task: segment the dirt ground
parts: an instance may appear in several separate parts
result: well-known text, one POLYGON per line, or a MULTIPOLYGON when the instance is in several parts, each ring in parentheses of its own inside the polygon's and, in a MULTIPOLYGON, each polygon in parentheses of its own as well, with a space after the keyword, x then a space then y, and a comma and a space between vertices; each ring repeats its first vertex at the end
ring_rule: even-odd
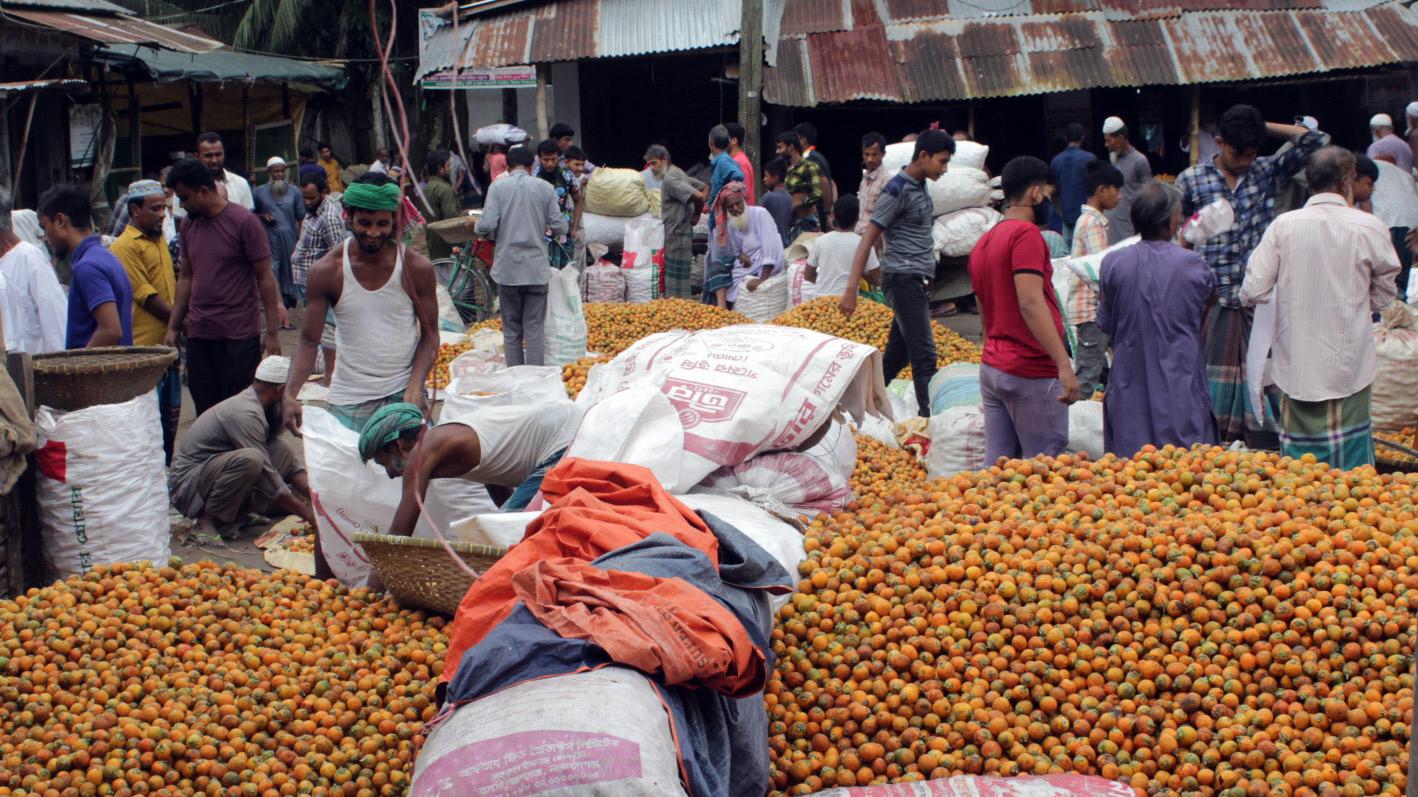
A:
MULTIPOLYGON (((270 571, 275 569, 265 561, 262 551, 254 545, 254 540, 282 518, 271 518, 272 523, 245 529, 239 539, 227 542, 225 548, 200 547, 184 541, 179 534, 174 534, 171 552, 187 561, 210 560, 220 562, 230 561, 242 566, 270 571)), ((938 321, 953 330, 978 344, 982 339, 979 314, 963 314, 938 321)), ((194 419, 191 399, 184 387, 184 402, 182 420, 178 436, 179 442, 194 419)), ((288 330, 281 333, 282 352, 288 356, 293 355, 297 347, 298 337, 296 330, 288 330)), ((300 440, 286 433, 285 438, 298 457, 303 457, 303 447, 300 440)), ((303 312, 298 309, 291 312, 292 323, 298 326, 303 312)))

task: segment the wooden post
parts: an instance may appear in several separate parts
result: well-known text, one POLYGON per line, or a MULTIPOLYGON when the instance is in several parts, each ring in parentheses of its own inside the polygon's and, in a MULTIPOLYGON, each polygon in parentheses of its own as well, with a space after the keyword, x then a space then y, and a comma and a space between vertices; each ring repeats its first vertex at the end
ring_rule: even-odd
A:
POLYGON ((195 156, 195 137, 204 132, 202 126, 202 87, 200 83, 189 83, 189 99, 191 119, 193 130, 193 153, 195 156))
POLYGON ((13 173, 11 188, 12 197, 18 195, 18 189, 23 168, 36 106, 40 91, 36 90, 31 93, 25 121, 17 160, 13 173))
MULTIPOLYGON (((972 141, 976 138, 976 106, 972 104, 968 106, 967 131, 969 136, 972 141)), ((945 131, 949 134, 952 131, 945 131)))
POLYGON ((549 65, 543 64, 536 64, 536 115, 538 134, 538 141, 545 140, 549 135, 549 111, 547 101, 547 77, 549 70, 549 65))
POLYGON ((1199 145, 1201 133, 1200 128, 1200 96, 1201 90, 1200 85, 1192 85, 1190 95, 1190 124, 1191 128, 1189 157, 1191 165, 1196 165, 1199 157, 1199 145))
POLYGON ((137 179, 143 179, 141 135, 141 106, 136 90, 136 83, 129 79, 128 83, 129 93, 129 125, 128 130, 130 138, 130 156, 133 164, 137 171, 137 179))
POLYGON ((750 164, 754 166, 755 184, 752 188, 756 196, 762 196, 762 170, 760 166, 761 124, 761 96, 763 76, 763 0, 742 0, 742 14, 740 30, 738 115, 744 130, 744 139, 741 143, 750 164))
POLYGON ((254 176, 254 165, 255 161, 254 144, 251 123, 251 112, 249 92, 249 85, 243 85, 242 93, 243 128, 242 132, 245 168, 247 173, 254 176))

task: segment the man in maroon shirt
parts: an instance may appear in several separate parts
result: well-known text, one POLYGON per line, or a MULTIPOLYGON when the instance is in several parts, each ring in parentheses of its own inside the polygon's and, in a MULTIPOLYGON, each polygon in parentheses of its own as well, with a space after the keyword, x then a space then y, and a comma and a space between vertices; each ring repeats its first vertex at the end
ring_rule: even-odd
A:
POLYGON ((1045 162, 1026 155, 1008 162, 1002 173, 1002 187, 1006 196, 1005 218, 984 235, 971 253, 969 267, 985 333, 980 379, 986 427, 986 462, 991 464, 1000 457, 1021 458, 1061 454, 1068 444, 1068 405, 1080 400, 1081 390, 1064 342, 1061 312, 1052 285, 1052 264, 1039 226, 1047 220, 1036 217, 1049 211, 1044 190, 1050 172, 1045 162))
POLYGON ((165 344, 175 347, 179 334, 186 334, 188 383, 197 415, 249 387, 262 357, 280 355, 278 329, 287 322, 287 313, 279 298, 268 240, 261 222, 251 211, 222 197, 209 170, 199 161, 189 158, 172 165, 166 180, 188 214, 181 230, 181 260, 175 300, 165 344), (265 335, 261 335, 258 296, 265 309, 265 335))

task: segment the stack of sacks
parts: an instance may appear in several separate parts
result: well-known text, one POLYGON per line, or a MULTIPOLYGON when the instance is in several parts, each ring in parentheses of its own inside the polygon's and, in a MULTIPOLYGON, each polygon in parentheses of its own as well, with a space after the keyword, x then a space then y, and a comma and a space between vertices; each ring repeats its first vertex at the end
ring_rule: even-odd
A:
MULTIPOLYGON (((936 219, 933 234, 937 254, 951 257, 967 256, 980 237, 1001 219, 1001 215, 990 207, 992 192, 989 175, 983 170, 989 147, 974 142, 956 142, 956 148, 945 174, 928 185, 936 219)), ((894 173, 910 163, 915 144, 907 142, 888 145, 882 166, 894 173)))
POLYGON ((623 241, 626 222, 632 218, 658 218, 659 192, 652 198, 645 186, 642 174, 636 170, 597 167, 585 185, 585 199, 582 220, 585 241, 589 244, 620 245, 623 241))

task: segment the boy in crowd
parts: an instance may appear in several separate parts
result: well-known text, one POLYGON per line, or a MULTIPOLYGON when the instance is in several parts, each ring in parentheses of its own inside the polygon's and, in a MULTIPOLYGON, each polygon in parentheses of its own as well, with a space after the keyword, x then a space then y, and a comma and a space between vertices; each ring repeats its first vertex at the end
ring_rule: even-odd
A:
MULTIPOLYGON (((1097 273, 1090 281, 1071 271, 1068 277, 1070 286, 1068 318, 1075 328, 1077 344, 1075 355, 1077 376, 1083 393, 1090 396, 1102 380, 1107 367, 1108 340, 1096 322, 1098 303, 1097 273)), ((1084 181, 1087 198, 1075 223, 1070 255, 1076 257, 1098 253, 1109 247, 1108 220, 1105 214, 1118 205, 1125 180, 1121 171, 1107 161, 1094 160, 1086 163, 1084 181)))
MULTIPOLYGON (((804 279, 814 284, 813 297, 840 296, 847 289, 854 255, 862 237, 856 230, 859 213, 859 204, 856 195, 849 194, 838 197, 833 207, 833 223, 836 229, 811 242, 804 279)), ((872 285, 881 283, 878 258, 874 250, 868 254, 865 277, 872 285)))
POLYGON ((788 167, 786 161, 781 158, 774 158, 764 166, 763 180, 765 191, 761 204, 772 216, 785 245, 788 243, 788 232, 793 216, 792 199, 784 187, 788 167))

